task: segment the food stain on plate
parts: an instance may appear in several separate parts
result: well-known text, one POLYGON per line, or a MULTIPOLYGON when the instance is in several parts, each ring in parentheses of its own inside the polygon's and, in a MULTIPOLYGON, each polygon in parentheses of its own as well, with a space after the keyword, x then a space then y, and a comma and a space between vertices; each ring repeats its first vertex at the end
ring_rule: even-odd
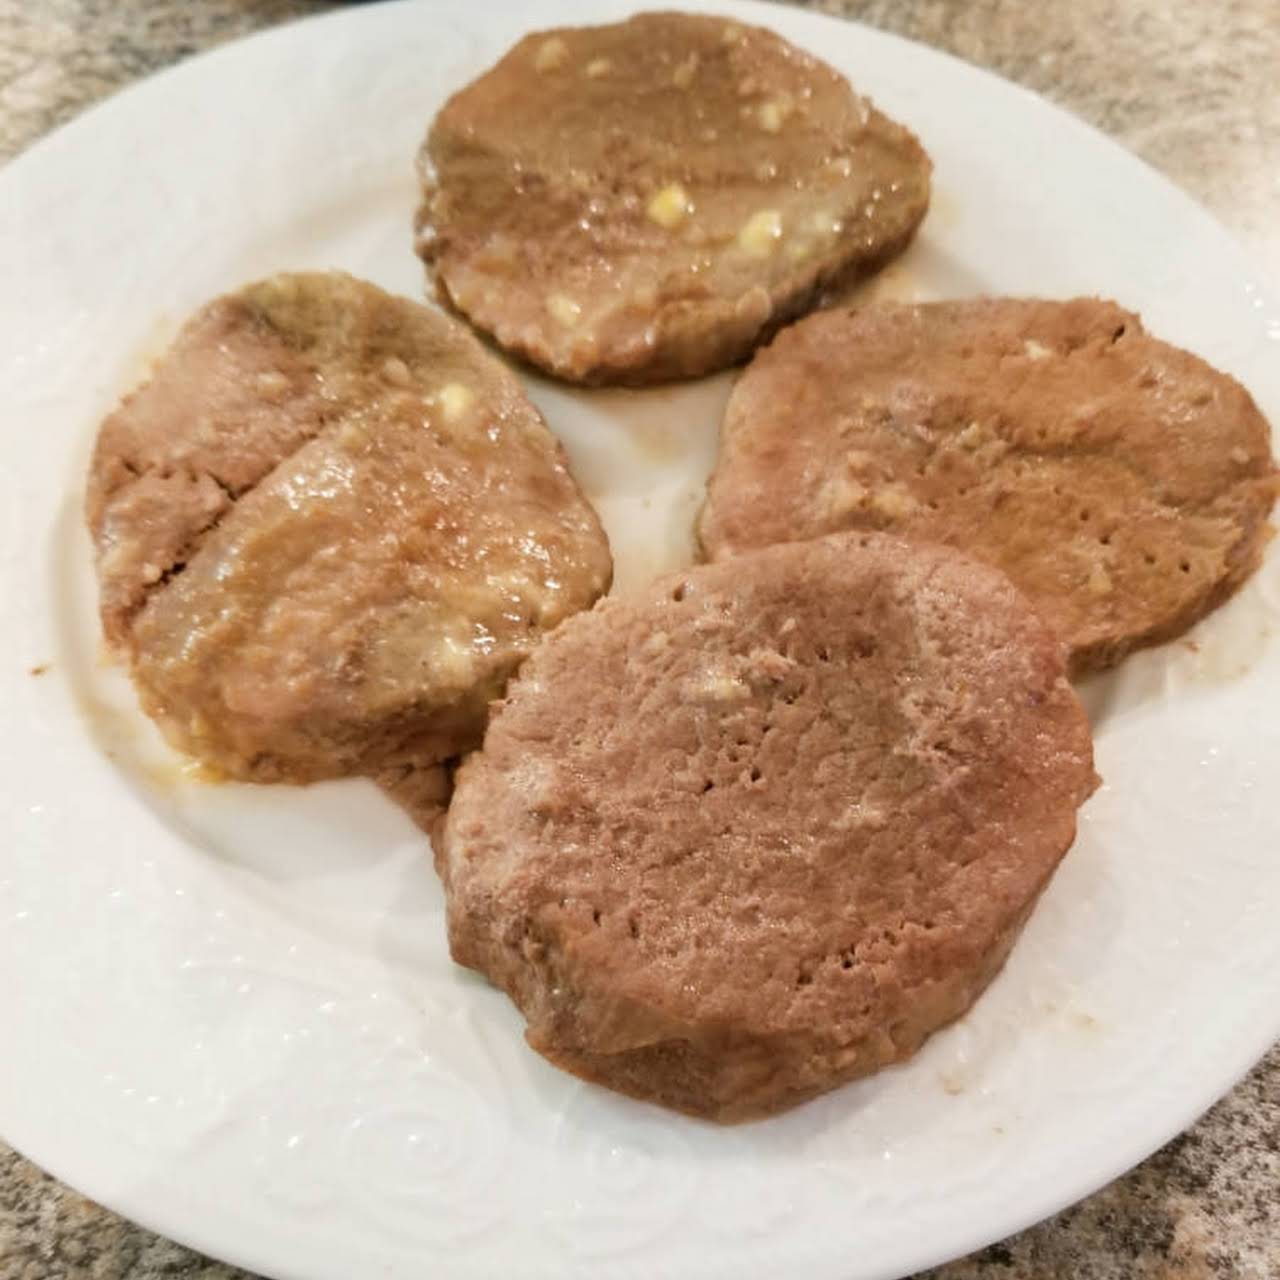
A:
POLYGON ((142 331, 122 356, 117 377, 118 389, 123 392, 150 378, 154 366, 171 342, 177 330, 177 324, 168 312, 160 310, 155 313, 142 331))

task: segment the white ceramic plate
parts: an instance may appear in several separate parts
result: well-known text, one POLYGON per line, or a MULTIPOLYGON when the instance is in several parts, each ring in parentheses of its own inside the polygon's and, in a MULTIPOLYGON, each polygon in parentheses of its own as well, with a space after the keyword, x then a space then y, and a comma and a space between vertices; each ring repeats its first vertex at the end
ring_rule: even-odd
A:
MULTIPOLYGON (((808 1277, 848 1280, 895 1276, 1006 1235, 1094 1189, 1165 1141, 1225 1090, 1280 1032, 1280 715, 1280 557, 1188 643, 1144 655, 1088 690, 1105 788, 1087 805, 1080 836, 1002 976, 964 1022, 936 1037, 915 1061, 769 1122, 722 1130, 629 1102, 561 1075, 526 1049, 506 999, 447 961, 439 891, 419 836, 372 788, 358 782, 303 790, 207 786, 188 776, 137 711, 125 680, 101 660, 79 490, 96 423, 194 305, 250 278, 284 268, 342 267, 415 297, 423 285, 409 242, 414 147, 443 95, 489 63, 523 29, 582 17, 570 0, 504 6, 454 1, 362 9, 264 34, 155 78, 44 142, 0 176, 0 341, 5 432, 0 480, 0 683, 5 731, 0 741, 0 1132, 35 1160, 109 1206, 208 1252, 281 1277, 808 1277)), ((935 53, 862 28, 790 10, 717 0, 714 9, 765 23, 828 58, 920 134, 937 162, 935 206, 915 247, 873 287, 900 296, 1104 292, 1142 309, 1152 331, 1194 348, 1245 380, 1271 418, 1280 421, 1280 328, 1239 253, 1203 212, 1118 148, 1031 95, 935 53)), ((728 378, 644 393, 578 393, 531 383, 615 536, 622 585, 683 560, 728 378)), ((593 17, 634 6, 593 3, 593 17)))

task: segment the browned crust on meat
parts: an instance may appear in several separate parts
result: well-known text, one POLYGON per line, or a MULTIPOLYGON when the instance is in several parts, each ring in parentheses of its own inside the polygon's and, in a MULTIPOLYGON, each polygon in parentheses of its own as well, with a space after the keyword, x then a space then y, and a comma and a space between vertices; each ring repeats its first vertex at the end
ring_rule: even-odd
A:
POLYGON ((928 206, 930 163, 914 136, 854 94, 840 74, 766 30, 705 16, 651 12, 614 25, 538 32, 523 38, 496 66, 452 97, 434 120, 422 152, 424 202, 418 216, 419 250, 433 269, 438 294, 509 351, 574 383, 642 384, 696 376, 740 361, 781 326, 814 305, 825 290, 876 269, 906 248, 928 206), (652 200, 678 191, 667 221, 651 213, 652 200), (754 218, 763 236, 744 233, 754 218))
POLYGON ((526 1014, 529 1044, 557 1064, 588 1079, 692 1113, 727 1121, 765 1114, 911 1055, 931 1032, 964 1012, 998 970, 1033 904, 1074 837, 1076 808, 1095 786, 1087 721, 1065 678, 1059 644, 1001 574, 955 552, 874 535, 845 534, 766 550, 664 579, 631 599, 607 599, 554 632, 525 665, 490 724, 483 749, 464 764, 436 846, 455 960, 487 974, 526 1014))
POLYGON ((447 761, 440 764, 425 767, 401 766, 382 770, 375 779, 382 791, 403 810, 412 821, 431 839, 436 839, 452 793, 453 775, 457 761, 447 761))
POLYGON ((529 1044, 558 1067, 585 1080, 642 1100, 651 1101, 685 1113, 729 1124, 761 1118, 807 1101, 833 1089, 915 1056, 929 1035, 963 1016, 1001 970, 1036 902, 1032 900, 1021 915, 997 937, 959 990, 946 992, 946 999, 923 1000, 909 1022, 842 1047, 836 1058, 816 1057, 802 1073, 794 1070, 786 1048, 725 1037, 721 1043, 703 1035, 698 1041, 677 1037, 619 1053, 584 1053, 566 1049, 552 1041, 529 1034, 529 1044), (720 1104, 709 1114, 707 1099, 722 1097, 724 1088, 722 1057, 748 1057, 755 1059, 750 1093, 720 1104))
POLYGON ((1133 650, 1176 637, 1227 599, 1259 565, 1277 485, 1268 425, 1244 387, 1198 357, 1148 335, 1137 316, 1107 301, 974 300, 909 306, 889 302, 825 312, 789 328, 755 358, 731 396, 698 533, 705 556, 717 561, 768 543, 817 536, 840 529, 875 529, 964 548, 1007 571, 1069 645, 1071 671, 1077 675, 1112 665, 1133 650))
POLYGON ((419 793, 440 763, 479 743, 489 704, 544 629, 591 602, 608 586, 611 564, 603 531, 568 470, 565 454, 509 372, 452 319, 340 273, 277 276, 210 303, 193 316, 147 381, 101 425, 87 483, 86 513, 95 544, 102 620, 107 639, 127 658, 144 707, 175 745, 229 775, 256 781, 303 781, 363 772, 413 779, 419 793))

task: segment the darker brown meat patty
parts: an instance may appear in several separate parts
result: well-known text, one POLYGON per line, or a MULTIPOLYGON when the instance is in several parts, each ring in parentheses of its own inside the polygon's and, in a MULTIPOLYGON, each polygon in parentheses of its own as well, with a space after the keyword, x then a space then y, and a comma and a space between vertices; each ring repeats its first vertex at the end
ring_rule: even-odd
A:
POLYGON ((886 303, 824 313, 799 323, 758 354, 731 394, 699 532, 706 555, 716 561, 762 545, 846 529, 883 530, 964 548, 1005 570, 1068 644, 1073 673, 1106 667, 1134 649, 1173 638, 1225 600, 1258 564, 1276 487, 1267 423, 1241 385, 1197 357, 1147 335, 1138 317, 1108 302, 1085 298, 1067 302, 986 299, 910 306, 886 303))
POLYGON ((686 1111, 726 1120, 770 1112, 911 1055, 932 1031, 965 1011, 1002 964, 1024 920, 1075 835, 1076 809, 1095 786, 1087 721, 1064 676, 1058 643, 1002 574, 954 551, 873 535, 846 534, 763 551, 661 580, 631 599, 611 598, 559 627, 525 664, 488 729, 483 750, 464 763, 438 846, 454 959, 488 974, 526 1014, 530 1044, 556 1064, 593 1081, 686 1111))
POLYGON ((103 623, 108 639, 126 654, 145 707, 175 745, 237 778, 302 781, 354 773, 423 768, 479 743, 488 703, 543 632, 605 591, 612 569, 605 536, 569 472, 562 451, 512 376, 456 321, 344 275, 281 275, 209 303, 189 321, 146 385, 129 396, 101 426, 88 483, 87 515, 96 546, 103 623))
POLYGON ((453 96, 435 118, 423 149, 424 203, 419 213, 420 247, 445 298, 504 347, 570 381, 644 383, 701 374, 740 360, 774 328, 808 308, 823 285, 882 264, 904 248, 927 209, 930 162, 913 135, 857 96, 839 73, 766 30, 705 16, 650 12, 613 25, 543 31, 522 39, 496 66, 453 96))

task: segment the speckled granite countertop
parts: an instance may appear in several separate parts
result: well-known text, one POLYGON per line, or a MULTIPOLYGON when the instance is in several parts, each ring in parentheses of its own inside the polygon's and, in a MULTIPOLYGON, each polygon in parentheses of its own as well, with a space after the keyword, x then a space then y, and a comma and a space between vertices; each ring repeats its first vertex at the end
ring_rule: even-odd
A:
MULTIPOLYGON (((1280 285, 1280 11, 1275 0, 1082 0, 1051 6, 1027 0, 809 0, 811 8, 852 17, 936 45, 1021 82, 1075 111, 1137 152, 1208 206, 1256 254, 1263 275, 1280 285)), ((928 1274, 928 1280, 1276 1280, 1280 1275, 1280 1052, 1279 1047, 1195 1127, 1107 1189, 1024 1234, 928 1274)), ((0 0, 0 158, 9 157, 95 100, 148 72, 247 31, 335 6, 285 0, 0 0)), ((214 1263, 135 1227, 58 1184, 0 1143, 0 1280, 247 1280, 246 1273, 214 1263)))

